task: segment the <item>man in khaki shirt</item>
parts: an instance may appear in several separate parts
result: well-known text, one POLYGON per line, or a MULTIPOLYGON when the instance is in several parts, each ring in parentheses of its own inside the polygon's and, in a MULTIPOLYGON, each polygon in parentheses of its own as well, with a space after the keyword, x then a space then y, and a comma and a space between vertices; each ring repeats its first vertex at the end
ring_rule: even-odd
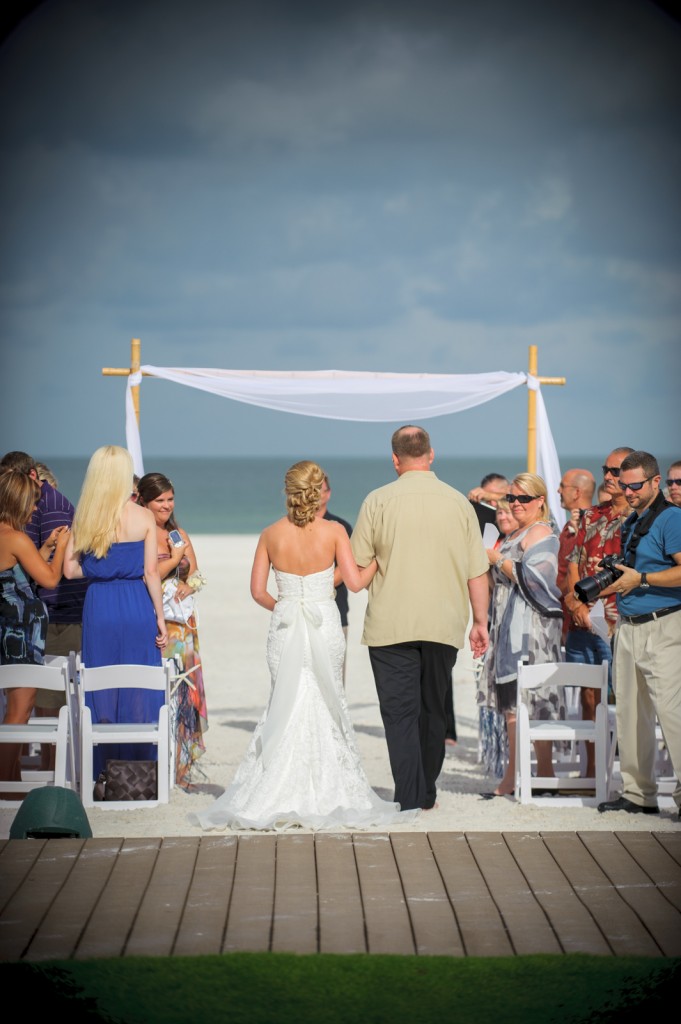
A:
POLYGON ((475 658, 487 650, 488 563, 475 513, 467 497, 440 481, 431 470, 434 455, 427 431, 411 424, 397 429, 392 438, 393 463, 399 480, 370 493, 363 503, 351 541, 357 565, 367 566, 375 556, 379 569, 370 586, 362 641, 369 649, 395 786, 395 800, 404 809, 435 807, 436 784, 444 758, 446 723, 445 700, 458 650, 463 644, 471 606, 474 613, 469 642, 475 658))

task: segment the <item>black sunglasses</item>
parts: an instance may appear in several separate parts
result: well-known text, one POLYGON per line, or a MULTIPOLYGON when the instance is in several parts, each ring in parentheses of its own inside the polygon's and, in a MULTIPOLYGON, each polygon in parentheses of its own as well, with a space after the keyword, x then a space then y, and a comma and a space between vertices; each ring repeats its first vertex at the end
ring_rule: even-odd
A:
POLYGON ((671 487, 672 485, 681 486, 681 479, 669 478, 666 481, 666 485, 667 487, 671 487))
POLYGON ((523 504, 527 504, 533 500, 535 500, 535 496, 533 496, 522 494, 517 495, 511 494, 505 494, 505 500, 510 504, 517 502, 523 504))
POLYGON ((620 480, 619 486, 622 491, 626 491, 628 489, 634 492, 640 491, 646 482, 647 482, 654 478, 652 476, 647 478, 642 481, 629 484, 622 483, 620 480))
POLYGON ((613 467, 606 465, 601 466, 604 476, 609 472, 614 478, 618 478, 620 474, 620 467, 613 467))

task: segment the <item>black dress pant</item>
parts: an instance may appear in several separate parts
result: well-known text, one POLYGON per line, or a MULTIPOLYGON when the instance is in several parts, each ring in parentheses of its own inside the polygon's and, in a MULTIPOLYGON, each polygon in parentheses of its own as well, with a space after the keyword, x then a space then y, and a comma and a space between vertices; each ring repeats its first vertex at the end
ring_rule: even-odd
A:
POLYGON ((434 807, 436 792, 436 782, 442 767, 445 750, 447 694, 458 651, 455 647, 430 641, 411 641, 398 644, 368 648, 385 732, 392 774, 395 784, 394 800, 399 803, 402 810, 434 807))

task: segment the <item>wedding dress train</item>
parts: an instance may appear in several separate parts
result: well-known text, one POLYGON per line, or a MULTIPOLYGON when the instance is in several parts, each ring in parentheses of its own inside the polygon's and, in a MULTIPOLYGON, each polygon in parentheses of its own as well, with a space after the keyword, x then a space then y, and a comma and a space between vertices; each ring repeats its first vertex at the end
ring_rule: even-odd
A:
POLYGON ((362 767, 342 685, 342 670, 345 642, 334 597, 332 568, 303 577, 275 570, 279 597, 271 618, 267 644, 267 659, 273 684, 269 703, 255 730, 246 753, 228 789, 206 810, 188 817, 205 830, 234 828, 278 831, 300 826, 313 829, 362 828, 412 821, 418 812, 413 810, 400 812, 398 804, 383 801, 372 789, 362 767))

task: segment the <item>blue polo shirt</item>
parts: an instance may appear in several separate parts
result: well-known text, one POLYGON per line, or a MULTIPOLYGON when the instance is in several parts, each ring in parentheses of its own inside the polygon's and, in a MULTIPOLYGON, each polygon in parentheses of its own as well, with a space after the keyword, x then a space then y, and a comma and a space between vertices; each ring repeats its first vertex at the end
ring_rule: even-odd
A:
MULTIPOLYGON (((681 552, 681 508, 673 506, 664 510, 656 519, 647 535, 641 538, 635 556, 635 569, 639 572, 653 573, 671 568, 674 563, 671 556, 681 552)), ((616 595, 619 614, 630 616, 645 614, 664 608, 681 605, 681 586, 672 588, 655 587, 652 583, 648 589, 636 588, 625 596, 616 595)))

